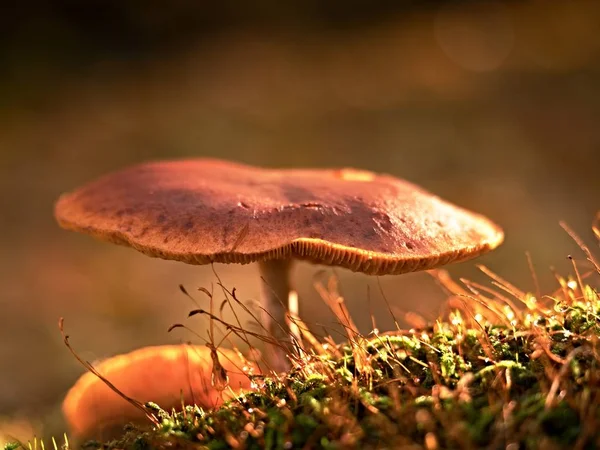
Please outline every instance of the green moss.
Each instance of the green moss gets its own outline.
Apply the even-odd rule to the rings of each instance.
[[[129,435],[104,447],[143,449],[147,446],[185,445],[219,449],[243,444],[244,448],[300,448],[306,446],[323,449],[392,447],[409,443],[425,445],[434,438],[438,448],[505,448],[510,444],[518,444],[520,449],[536,448],[549,441],[557,448],[569,448],[575,445],[592,448],[600,443],[599,430],[583,433],[585,422],[600,420],[597,404],[594,410],[590,398],[600,398],[600,387],[597,374],[600,367],[596,350],[599,304],[588,303],[583,309],[571,309],[563,316],[542,317],[528,324],[516,323],[509,327],[488,323],[479,331],[443,322],[429,329],[401,335],[384,335],[372,337],[364,342],[370,370],[360,374],[350,345],[340,345],[338,349],[342,356],[336,358],[333,352],[313,357],[282,380],[265,380],[261,389],[232,400],[216,411],[206,411],[189,406],[184,413],[170,414],[161,412],[162,426],[143,436]],[[551,385],[561,371],[560,395],[547,405]],[[566,369],[550,355],[566,356],[583,347],[587,349],[571,357]],[[532,360],[532,355],[542,342],[549,352],[541,352]]]
[[[20,448],[22,446],[18,443],[8,443],[4,446],[4,450],[16,450]]]

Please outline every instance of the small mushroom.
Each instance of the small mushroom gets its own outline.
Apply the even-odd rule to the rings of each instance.
[[[248,374],[258,374],[257,367],[240,356],[232,350],[219,349],[219,362],[227,374],[229,389],[219,390],[213,386],[212,377],[213,364],[211,360],[210,349],[205,346],[175,345],[164,345],[142,348],[129,353],[108,358],[94,367],[97,372],[109,381],[126,396],[141,402],[153,401],[165,410],[181,409],[182,403],[186,405],[195,404],[206,409],[218,406],[225,400],[245,390],[250,390],[251,382]],[[63,402],[63,412],[72,435],[78,438],[99,437],[130,422],[142,422],[145,418],[144,413],[135,407],[114,391],[104,382],[91,372],[86,372],[69,391]]]
[[[290,269],[293,260],[300,259],[314,263],[341,267],[371,275],[399,274],[428,269],[473,258],[497,247],[503,240],[503,231],[488,219],[451,204],[413,184],[391,176],[351,169],[266,169],[213,159],[195,159],[145,163],[112,173],[61,197],[54,208],[56,217],[61,227],[90,234],[98,238],[132,247],[150,256],[181,261],[192,264],[258,262],[260,273],[264,280],[262,303],[273,319],[265,316],[265,325],[280,343],[290,339],[285,326],[286,304],[290,290]],[[285,355],[277,351],[269,352],[272,368],[280,370],[286,367]]]

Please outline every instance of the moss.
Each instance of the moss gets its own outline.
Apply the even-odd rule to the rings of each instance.
[[[107,444],[105,448],[148,448],[143,445],[179,445],[183,442],[215,449],[243,446],[247,448],[295,448],[309,445],[313,448],[376,448],[384,443],[389,446],[411,443],[427,447],[434,439],[438,448],[505,448],[510,444],[518,444],[520,448],[535,448],[549,440],[557,447],[571,448],[577,443],[582,449],[600,444],[598,430],[584,435],[584,421],[600,420],[598,411],[581,407],[600,394],[596,372],[600,369],[594,336],[598,337],[596,321],[599,305],[585,305],[591,314],[576,313],[539,321],[527,327],[517,323],[509,328],[487,323],[480,332],[460,329],[447,323],[435,328],[410,334],[374,336],[364,343],[372,370],[367,374],[358,372],[351,346],[341,345],[338,349],[342,356],[336,358],[333,353],[316,356],[282,380],[266,380],[258,392],[249,393],[229,402],[217,411],[205,411],[189,406],[184,413],[170,414],[162,413],[163,425],[141,441],[139,436],[126,436],[118,442]],[[562,368],[561,399],[550,406],[546,405],[552,383]],[[572,357],[567,370],[550,355],[566,356],[583,346],[589,349]],[[549,350],[531,358],[541,336]],[[585,339],[579,331],[597,330]],[[433,348],[422,344],[428,341]]]

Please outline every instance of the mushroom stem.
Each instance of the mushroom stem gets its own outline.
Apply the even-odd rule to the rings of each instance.
[[[271,369],[277,372],[289,370],[290,364],[286,355],[292,347],[290,333],[286,320],[288,298],[291,290],[290,277],[292,260],[268,260],[258,262],[261,279],[261,300],[262,306],[266,312],[262,312],[263,324],[270,334],[281,346],[275,346],[268,354],[267,361]]]

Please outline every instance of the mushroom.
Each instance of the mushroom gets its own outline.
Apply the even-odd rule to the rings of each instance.
[[[180,409],[182,405],[195,404],[203,408],[211,408],[219,406],[223,401],[251,388],[251,382],[249,376],[252,372],[257,373],[257,367],[230,349],[218,349],[220,363],[227,373],[229,389],[220,390],[214,387],[212,381],[213,364],[211,361],[210,348],[203,346],[179,345],[164,345],[143,348],[109,358],[96,365],[94,369],[126,396],[141,402],[151,401],[156,403],[165,410]],[[99,437],[130,422],[142,422],[145,418],[144,413],[115,392],[104,382],[93,373],[88,372],[81,376],[67,394],[63,402],[62,409],[72,435],[78,438]]]
[[[55,208],[55,216],[62,227],[89,234],[104,240],[130,246],[150,256],[182,261],[191,264],[258,262],[260,274],[265,281],[262,285],[262,305],[271,316],[264,318],[267,329],[280,342],[289,341],[285,307],[290,291],[290,269],[294,260],[299,259],[314,263],[341,267],[371,275],[399,274],[428,269],[473,258],[497,247],[503,240],[503,231],[488,219],[451,204],[409,182],[387,175],[352,169],[266,169],[214,159],[192,159],[145,163],[112,173],[60,197]],[[286,367],[285,353],[276,350],[270,353],[272,369],[281,370]]]

